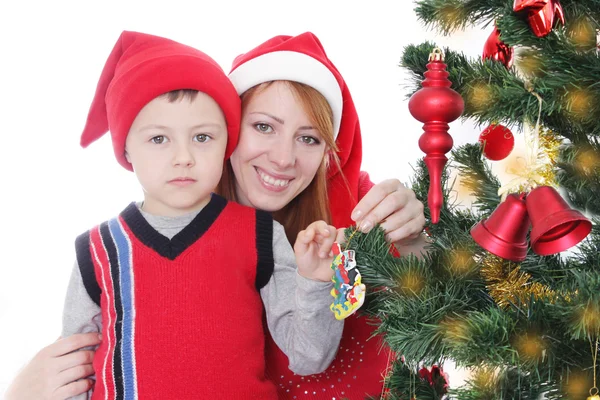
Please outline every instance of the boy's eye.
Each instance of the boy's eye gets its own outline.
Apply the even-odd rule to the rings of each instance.
[[[207,134],[197,134],[196,136],[195,134],[194,140],[201,143],[207,142],[210,138]]]
[[[272,132],[273,128],[269,125],[264,123],[257,123],[255,124],[254,125],[255,129],[263,133],[268,133]]]
[[[165,142],[166,140],[166,138],[164,136],[160,135],[151,138],[151,141],[156,144],[161,144]]]

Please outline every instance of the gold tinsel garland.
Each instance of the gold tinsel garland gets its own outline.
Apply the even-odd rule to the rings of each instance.
[[[506,172],[517,177],[504,185],[499,189],[499,193],[503,198],[509,193],[516,193],[529,192],[533,187],[544,185],[557,187],[556,174],[556,163],[559,156],[559,150],[562,140],[554,133],[550,129],[525,127],[526,131],[532,131],[525,135],[528,148],[528,157],[525,159],[521,157],[517,158],[518,168],[509,168]],[[536,128],[539,132],[535,132]]]
[[[551,302],[557,298],[557,293],[549,287],[536,282],[532,282],[530,274],[521,271],[519,266],[514,263],[503,259],[492,254],[488,254],[482,261],[481,273],[487,283],[486,286],[491,296],[500,307],[505,308],[513,304],[519,304],[522,306],[526,306],[532,296],[536,299],[547,299]]]

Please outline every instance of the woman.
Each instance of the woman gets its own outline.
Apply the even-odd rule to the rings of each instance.
[[[397,180],[389,180],[373,185],[366,173],[360,171],[362,149],[359,123],[350,93],[342,77],[326,55],[318,39],[310,32],[295,37],[283,36],[275,37],[236,59],[230,77],[242,98],[243,112],[240,141],[227,166],[219,190],[224,195],[243,204],[273,212],[275,218],[284,225],[288,238],[294,241],[298,232],[314,221],[323,219],[340,228],[356,224],[363,231],[368,231],[379,222],[386,231],[388,240],[403,254],[420,253],[426,243],[420,234],[424,224],[423,207],[414,194]],[[343,338],[336,359],[324,373],[309,377],[301,377],[290,372],[286,358],[269,337],[266,354],[269,377],[275,381],[282,399],[309,394],[314,398],[337,398],[362,399],[367,394],[375,396],[381,393],[383,376],[390,362],[390,354],[377,338],[368,340],[374,330],[365,320],[354,315],[346,319]],[[7,394],[18,393],[20,397],[12,398],[62,399],[68,390],[70,395],[84,392],[89,381],[72,382],[58,377],[81,378],[89,376],[89,359],[76,364],[64,361],[73,356],[66,352],[77,349],[76,335],[50,346],[38,354],[19,376]],[[31,392],[34,379],[49,382],[36,392]],[[34,378],[33,373],[44,367],[41,377]]]
[[[420,236],[424,224],[423,207],[410,190],[406,189],[396,180],[386,181],[378,185],[371,183],[366,173],[360,171],[362,149],[359,122],[350,93],[342,77],[328,58],[319,40],[310,32],[295,37],[281,36],[273,38],[235,60],[230,77],[242,99],[242,119],[240,141],[229,162],[231,168],[225,172],[221,185],[224,195],[243,204],[273,212],[274,217],[283,225],[290,240],[305,226],[315,220],[331,221],[335,227],[347,227],[357,222],[362,231],[367,231],[382,220],[389,239],[401,253],[419,253],[426,241]],[[289,371],[287,358],[270,339],[267,344],[266,363],[269,376],[277,385],[280,399],[291,399],[308,394],[313,398],[324,399],[340,398],[361,399],[367,395],[376,396],[381,393],[383,376],[390,362],[390,352],[382,348],[380,340],[370,339],[374,329],[365,319],[353,315],[345,320],[344,332],[336,359],[325,372],[309,377],[295,375]]]

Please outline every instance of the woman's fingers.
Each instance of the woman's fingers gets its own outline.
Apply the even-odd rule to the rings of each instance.
[[[63,386],[70,383],[81,379],[86,378],[94,374],[94,369],[92,364],[87,364],[77,365],[71,368],[65,370],[60,373],[57,378],[58,386]]]
[[[97,333],[84,333],[72,335],[66,338],[62,338],[43,349],[40,353],[53,357],[59,357],[85,347],[98,345],[101,341],[101,335]]]
[[[82,379],[57,388],[52,395],[51,400],[62,400],[79,395],[85,393],[93,387],[94,381],[90,379]]]

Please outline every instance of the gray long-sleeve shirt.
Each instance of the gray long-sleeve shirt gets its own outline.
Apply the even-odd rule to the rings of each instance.
[[[294,253],[281,225],[273,221],[273,246],[274,270],[270,281],[259,291],[265,308],[268,328],[275,342],[288,357],[290,370],[301,375],[308,375],[322,372],[327,368],[335,356],[343,329],[343,322],[335,319],[328,306],[333,301],[329,293],[333,283],[315,281],[300,276],[297,271]],[[102,332],[101,308],[91,299],[85,288],[77,263],[75,263],[67,291],[63,317],[63,337],[77,333]],[[164,217],[151,215],[140,210],[142,214],[149,224],[161,234],[170,239],[191,222],[198,213],[193,213],[175,217]],[[83,394],[76,399],[88,398]]]

